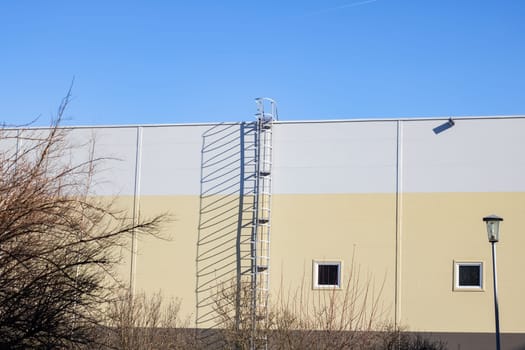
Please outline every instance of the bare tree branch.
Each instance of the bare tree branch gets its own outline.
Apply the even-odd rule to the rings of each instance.
[[[121,285],[114,268],[120,261],[119,248],[128,249],[130,234],[160,236],[160,227],[167,216],[161,215],[138,222],[124,211],[116,209],[111,202],[97,201],[90,193],[94,176],[100,163],[106,160],[102,157],[95,157],[95,144],[92,139],[85,149],[85,161],[73,163],[71,156],[74,151],[67,141],[69,129],[59,127],[71,97],[71,86],[48,129],[0,129],[0,230],[0,348],[19,349],[53,349],[81,347],[98,341],[94,330],[104,321],[103,305],[113,301]]]

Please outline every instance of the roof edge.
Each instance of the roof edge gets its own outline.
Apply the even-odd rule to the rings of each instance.
[[[525,119],[525,115],[498,115],[494,116],[458,116],[430,117],[415,117],[393,118],[362,118],[340,119],[299,120],[282,120],[274,121],[275,124],[316,124],[327,123],[380,122],[434,121],[439,121],[451,119],[456,120],[479,120],[502,119]],[[168,127],[202,126],[229,125],[242,124],[242,121],[232,122],[210,122],[188,123],[172,123],[150,124],[133,124],[101,125],[60,125],[60,128],[67,129],[87,129],[110,128],[134,128],[141,127],[145,128]],[[49,129],[51,126],[6,126],[3,130],[30,129]]]

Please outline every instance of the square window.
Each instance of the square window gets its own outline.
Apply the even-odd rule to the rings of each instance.
[[[480,274],[481,270],[481,265],[459,265],[459,280],[458,287],[481,287],[481,278]]]
[[[313,289],[334,288],[341,288],[341,261],[314,261],[313,266]]]
[[[455,267],[454,272],[455,276],[454,289],[457,290],[482,290],[483,286],[483,262],[455,262]]]

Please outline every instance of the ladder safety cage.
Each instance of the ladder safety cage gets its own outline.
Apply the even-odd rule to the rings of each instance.
[[[265,332],[268,319],[268,310],[270,267],[270,240],[271,216],[272,170],[273,121],[277,119],[277,107],[274,100],[267,98],[256,98],[257,107],[256,122],[257,127],[256,138],[256,157],[257,161],[256,168],[256,192],[254,198],[254,217],[252,231],[252,244],[251,293],[251,321],[252,331],[250,343],[250,349],[267,349],[268,345],[267,337]]]

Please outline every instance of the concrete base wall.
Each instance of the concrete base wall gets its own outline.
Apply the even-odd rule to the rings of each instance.
[[[421,332],[420,335],[445,342],[448,350],[494,350],[496,347],[495,333],[425,333]],[[505,333],[501,335],[501,350],[525,350],[525,333]]]

